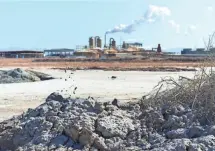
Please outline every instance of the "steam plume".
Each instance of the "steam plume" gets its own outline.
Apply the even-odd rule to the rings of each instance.
[[[165,16],[170,16],[171,14],[171,12],[169,8],[167,7],[163,7],[152,5],[150,5],[148,9],[142,17],[136,20],[134,20],[131,24],[125,25],[126,24],[121,24],[119,25],[114,27],[114,28],[107,31],[106,34],[115,33],[119,32],[128,33],[128,34],[133,32],[134,30],[135,32],[136,27],[141,24],[144,23],[151,23],[156,21],[160,19],[164,19]]]

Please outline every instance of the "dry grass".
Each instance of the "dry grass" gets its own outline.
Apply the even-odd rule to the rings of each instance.
[[[205,124],[215,124],[215,73],[212,68],[209,70],[204,65],[195,75],[193,79],[186,78],[184,77],[180,77],[178,81],[170,77],[163,78],[154,89],[150,94],[150,95],[147,99],[143,99],[142,102],[142,106],[143,108],[154,107],[163,108],[163,107],[171,109],[180,105],[190,108],[196,117],[194,118],[198,119]]]

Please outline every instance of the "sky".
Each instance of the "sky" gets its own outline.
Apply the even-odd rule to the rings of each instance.
[[[0,0],[0,50],[25,49],[37,49],[64,48],[76,48],[76,45],[88,45],[88,39],[92,36],[99,36],[104,40],[104,34],[107,33],[107,39],[114,38],[118,45],[123,41],[135,42],[135,41],[144,43],[142,44],[147,48],[156,47],[159,42],[162,47],[166,49],[184,47],[189,48],[204,47],[203,38],[207,39],[209,34],[215,31],[215,22],[214,18],[215,14],[215,0],[182,0],[178,1],[174,0],[116,0],[34,0]]]

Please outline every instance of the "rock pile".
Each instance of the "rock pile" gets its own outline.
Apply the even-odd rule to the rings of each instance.
[[[16,69],[7,71],[0,70],[0,84],[7,83],[16,83],[27,82],[31,82],[47,80],[53,79],[53,77],[49,76],[49,75],[38,72],[28,70],[24,70],[19,68]]]
[[[87,151],[139,151],[143,150],[162,151],[210,151],[215,150],[215,126],[211,125],[204,125],[197,119],[190,108],[180,105],[170,108],[164,108],[153,107],[143,108],[141,102],[123,103],[115,99],[113,102],[98,102],[90,97],[87,99],[78,99],[64,98],[57,93],[52,93],[46,100],[46,102],[35,109],[30,109],[22,115],[0,123],[0,150],[3,151],[7,150],[28,151],[32,150],[43,151],[49,150],[66,151],[78,150]]]

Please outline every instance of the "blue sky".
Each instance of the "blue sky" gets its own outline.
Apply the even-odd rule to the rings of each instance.
[[[11,49],[36,49],[59,48],[74,48],[78,45],[87,45],[89,36],[100,36],[103,38],[106,31],[122,24],[126,26],[132,24],[134,20],[137,20],[150,11],[150,6],[154,6],[158,11],[154,14],[156,18],[153,22],[144,21],[135,26],[135,31],[129,33],[119,32],[106,35],[108,38],[113,37],[117,42],[118,45],[122,40],[131,41],[141,41],[145,47],[157,46],[159,42],[163,48],[190,47],[203,47],[203,37],[207,38],[208,34],[212,33],[215,29],[215,22],[214,18],[215,14],[215,0],[177,0],[132,0],[75,0],[60,1],[42,0],[0,0],[0,50]],[[167,9],[170,14],[164,14]]]

